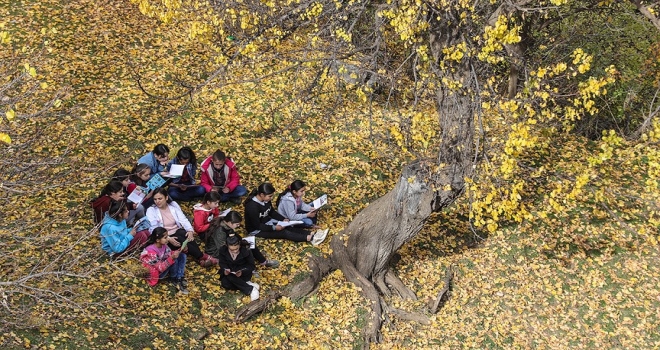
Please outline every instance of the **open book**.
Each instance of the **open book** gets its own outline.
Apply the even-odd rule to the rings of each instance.
[[[232,209],[233,208],[229,208],[225,210],[221,212],[220,211],[219,217],[225,217]]]
[[[150,191],[151,191],[163,186],[166,182],[166,180],[159,174],[155,174],[146,184],[149,190]]]
[[[163,177],[172,178],[177,178],[182,176],[185,166],[180,164],[171,164],[170,168],[168,173],[163,175]]]
[[[149,193],[149,189],[144,187],[138,186],[131,192],[127,199],[131,202],[137,204],[143,203],[142,202]]]
[[[327,194],[324,194],[312,202],[311,205],[314,209],[314,210],[318,210],[319,209],[326,204],[327,204]]]
[[[150,223],[146,216],[140,219],[135,222],[133,227],[135,228],[136,232],[139,232],[144,230],[148,230],[150,227]]]
[[[278,225],[284,227],[301,224],[303,224],[303,221],[295,221],[291,220],[293,221],[278,221],[276,225]]]
[[[256,241],[255,243],[256,237],[254,236],[249,236],[242,239],[247,242],[250,243],[250,249],[255,249],[256,245]]]

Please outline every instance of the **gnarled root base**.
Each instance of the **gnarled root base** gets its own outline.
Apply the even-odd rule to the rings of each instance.
[[[371,315],[363,331],[365,348],[368,348],[370,343],[374,342],[378,343],[382,340],[381,329],[383,322],[389,322],[388,314],[400,319],[418,322],[424,324],[430,324],[431,320],[425,315],[394,308],[388,305],[380,294],[389,296],[394,291],[403,298],[416,300],[416,295],[389,269],[379,276],[372,276],[374,283],[358,271],[348,254],[340,235],[336,235],[331,241],[332,254],[329,258],[312,256],[309,261],[310,275],[300,282],[292,286],[284,293],[274,292],[241,308],[237,312],[234,320],[238,323],[243,322],[252,316],[263,311],[283,296],[287,296],[293,300],[297,300],[306,296],[315,291],[323,277],[335,269],[340,269],[346,278],[361,290],[362,295],[371,302]]]
[[[240,323],[261,312],[278,300],[281,296],[287,296],[293,300],[297,300],[305,296],[310,294],[315,290],[322,278],[330,272],[335,269],[332,265],[330,259],[312,256],[307,263],[312,273],[308,277],[291,287],[288,292],[284,293],[278,292],[274,292],[258,300],[252,302],[240,308],[235,315],[234,321]]]

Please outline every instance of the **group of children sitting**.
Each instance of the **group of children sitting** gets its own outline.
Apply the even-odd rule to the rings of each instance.
[[[309,242],[314,245],[322,244],[329,232],[317,226],[317,209],[302,201],[307,186],[300,180],[295,180],[277,199],[277,211],[271,204],[276,189],[269,183],[262,183],[248,195],[244,202],[245,228],[248,236],[244,239],[235,231],[244,219],[237,211],[227,210],[221,213],[218,208],[221,202],[240,204],[248,189],[240,184],[240,177],[233,161],[219,149],[201,163],[200,183],[196,185],[197,160],[193,151],[188,147],[182,147],[173,159],[169,160],[169,147],[160,143],[152,151],[141,157],[131,171],[120,169],[115,172],[111,180],[91,203],[96,223],[100,225],[102,249],[112,256],[120,256],[141,248],[140,262],[149,270],[148,283],[152,286],[165,279],[174,284],[181,293],[188,294],[187,283],[184,274],[188,254],[203,267],[219,266],[221,285],[228,290],[239,290],[253,300],[259,299],[259,285],[250,281],[258,265],[265,267],[278,267],[279,261],[265,258],[257,246],[254,237],[270,239],[285,239],[297,242]],[[149,181],[157,174],[167,179],[173,164],[183,165],[183,174],[168,180],[161,186],[150,191],[136,203],[127,199],[135,190],[145,191]],[[186,217],[177,201],[191,201],[201,199],[193,208],[193,223]],[[203,242],[204,251],[197,241]],[[289,225],[293,221],[302,223]]]

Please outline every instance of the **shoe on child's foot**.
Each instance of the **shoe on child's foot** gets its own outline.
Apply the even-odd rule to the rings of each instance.
[[[180,279],[180,283],[186,288],[188,287],[188,283],[186,279],[184,278],[186,277],[183,277]]]
[[[199,260],[199,264],[203,267],[210,267],[216,265],[218,265],[219,261],[215,258],[207,254],[204,254]]]
[[[322,243],[325,239],[329,230],[330,229],[325,229],[327,230],[318,230],[313,236],[311,241],[312,245],[316,246]]]
[[[273,268],[279,267],[278,266],[280,265],[279,261],[271,259],[268,259],[264,262],[260,264],[264,266],[266,267]]]
[[[255,289],[260,290],[260,288],[259,284],[256,283],[251,281],[247,281],[246,283],[254,288],[257,288]]]
[[[181,280],[178,281],[177,287],[180,293],[185,295],[189,294],[189,292],[187,288]]]
[[[260,273],[256,270],[252,272],[252,278],[260,278]]]
[[[253,301],[260,299],[258,298],[260,297],[258,288],[253,286],[252,290],[250,294],[250,298],[252,302]]]

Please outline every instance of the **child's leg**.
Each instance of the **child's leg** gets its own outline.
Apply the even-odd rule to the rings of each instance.
[[[244,271],[242,276],[238,277],[233,274],[223,275],[221,279],[221,284],[225,289],[232,290],[238,290],[242,293],[246,295],[250,295],[253,287],[246,283],[246,280],[243,279],[246,272]],[[249,274],[248,281],[249,281],[251,277],[252,273],[250,272],[246,274]]]
[[[302,227],[311,227],[315,224],[314,223],[311,218],[303,218],[301,221],[303,222]]]
[[[224,202],[229,201],[230,198],[238,198],[243,196],[247,194],[247,188],[241,185],[239,185],[231,192],[224,194],[226,193],[220,193],[221,195],[221,201]]]
[[[259,237],[271,239],[285,239],[290,240],[296,242],[306,242],[308,233],[293,232],[295,228],[289,227],[280,231],[261,231],[255,236]]]
[[[264,263],[266,260],[265,256],[260,252],[259,248],[255,245],[255,248],[250,250],[255,260],[259,263]]]
[[[179,257],[175,260],[175,263],[171,266],[174,266],[174,273],[173,277],[179,280],[183,278],[184,277],[186,260],[187,260],[187,255],[184,253],[180,253]]]
[[[176,262],[175,260],[174,264],[170,265],[167,269],[159,274],[158,279],[159,281],[164,279],[168,277],[173,278],[175,278],[176,272]]]

